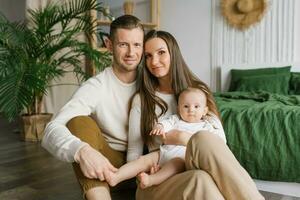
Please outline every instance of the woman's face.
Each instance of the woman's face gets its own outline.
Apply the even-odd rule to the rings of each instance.
[[[145,53],[146,65],[151,74],[158,78],[163,78],[168,76],[169,75],[170,67],[170,54],[166,43],[163,39],[159,38],[152,38],[145,43]]]

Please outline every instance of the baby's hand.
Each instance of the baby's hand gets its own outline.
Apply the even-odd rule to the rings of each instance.
[[[150,174],[154,174],[158,172],[161,168],[158,164],[153,165],[150,169]]]
[[[163,137],[164,139],[165,135],[165,132],[162,125],[158,123],[158,124],[155,125],[153,129],[150,133],[150,135],[158,135]]]

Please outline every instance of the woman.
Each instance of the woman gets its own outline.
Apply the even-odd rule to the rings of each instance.
[[[149,151],[153,151],[159,148],[159,141],[149,135],[155,123],[160,119],[176,113],[176,98],[180,91],[188,87],[197,87],[206,92],[208,106],[210,111],[217,116],[219,116],[212,94],[207,85],[198,79],[188,68],[181,54],[177,43],[174,37],[168,32],[152,30],[145,37],[145,60],[146,66],[143,67],[138,81],[140,85],[138,90],[139,94],[134,97],[130,113],[129,124],[129,139],[127,161],[137,159],[143,152],[143,143],[147,144]],[[185,164],[188,171],[174,176],[170,178],[158,186],[154,186],[143,190],[139,188],[137,192],[137,199],[170,199],[237,199],[241,200],[246,199],[264,199],[258,191],[254,183],[249,175],[240,165],[224,142],[218,136],[203,132],[191,136],[191,134],[174,130],[167,134],[164,144],[170,144],[183,145],[187,147]],[[152,171],[155,171],[155,166]]]

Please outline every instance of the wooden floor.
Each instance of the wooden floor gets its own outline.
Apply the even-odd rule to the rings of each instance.
[[[41,146],[39,143],[25,142],[20,140],[17,123],[9,124],[0,117],[0,200],[78,200],[82,199],[81,191],[73,172],[71,164],[59,161],[52,156],[45,150]],[[134,190],[124,190],[113,193],[113,200],[129,200],[134,199]],[[125,183],[126,187],[129,183]]]
[[[72,170],[71,164],[62,162],[53,157],[41,147],[39,143],[34,143],[21,141],[19,136],[18,127],[16,123],[9,124],[0,116],[0,200],[78,200],[82,199],[81,192]],[[113,200],[129,200],[134,199],[134,189],[113,192]],[[263,194],[267,200],[300,200],[300,198],[296,198],[263,192]]]

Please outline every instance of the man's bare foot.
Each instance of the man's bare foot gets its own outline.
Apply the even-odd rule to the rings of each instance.
[[[152,186],[150,179],[150,177],[147,173],[143,172],[141,173],[137,176],[137,177],[140,183],[139,185],[141,189],[144,189],[148,187]]]

